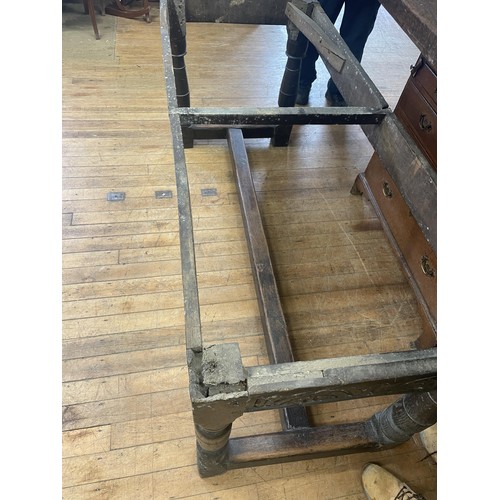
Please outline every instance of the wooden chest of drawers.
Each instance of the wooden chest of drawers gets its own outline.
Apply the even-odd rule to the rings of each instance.
[[[427,305],[430,314],[435,321],[437,314],[437,292],[436,288],[437,258],[435,253],[427,242],[416,221],[412,215],[396,185],[388,174],[378,156],[374,156],[365,174],[366,180],[371,187],[373,196],[398,246],[399,251],[402,256]]]
[[[394,111],[396,115],[410,133],[419,146],[433,168],[437,170],[437,80],[436,76],[430,67],[420,58],[417,63],[412,69],[412,73],[403,91],[396,107]]]
[[[437,316],[437,254],[427,241],[393,180],[385,168],[379,156],[375,153],[370,161],[366,171],[356,183],[357,191],[366,192],[372,202],[377,213],[406,273],[418,299],[424,321],[424,333],[417,343],[421,347],[429,347],[436,344]],[[411,73],[394,112],[411,136],[434,170],[437,170],[437,76],[420,57]]]

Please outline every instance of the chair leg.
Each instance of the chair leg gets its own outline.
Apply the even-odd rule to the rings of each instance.
[[[144,16],[145,21],[149,23],[151,22],[150,15],[150,8],[148,0],[142,0],[143,7],[139,9],[128,9],[123,2],[123,0],[115,0],[110,6],[106,7],[106,13],[112,15],[126,18],[130,19],[137,18],[141,16]]]
[[[95,11],[95,8],[93,0],[83,0],[84,9],[85,13],[90,15],[91,20],[96,40],[100,40],[100,35],[98,30]]]

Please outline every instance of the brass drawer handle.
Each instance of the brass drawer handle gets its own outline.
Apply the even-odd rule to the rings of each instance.
[[[382,189],[383,195],[387,198],[392,198],[393,194],[391,189],[387,181],[385,181],[384,180]]]
[[[419,125],[420,129],[427,133],[431,132],[432,128],[432,122],[428,119],[426,114],[421,114],[419,120]]]
[[[421,268],[424,274],[432,279],[435,275],[435,270],[431,265],[429,258],[425,255],[421,257]]]

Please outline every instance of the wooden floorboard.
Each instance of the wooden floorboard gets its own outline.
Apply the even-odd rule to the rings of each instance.
[[[230,471],[221,477],[201,479],[197,473],[184,344],[184,320],[174,167],[164,82],[157,2],[152,2],[152,22],[97,15],[102,40],[97,41],[80,1],[63,3],[62,56],[62,299],[63,495],[64,500],[181,498],[190,499],[364,499],[359,475],[368,460],[384,465],[430,499],[436,498],[436,467],[417,438],[392,450]],[[358,126],[295,126],[289,148],[272,148],[265,139],[247,141],[247,151],[296,360],[409,349],[422,330],[416,302],[368,201],[348,193],[358,173],[365,168],[373,150]],[[268,363],[230,158],[225,141],[203,142],[185,152],[190,180],[202,322],[205,342],[239,342],[246,366]],[[286,30],[280,26],[189,24],[187,61],[192,106],[275,106],[285,60]],[[393,108],[419,53],[382,8],[364,55],[364,67]],[[338,424],[368,417],[393,399],[385,397],[318,406],[310,412],[315,424]],[[277,431],[280,427],[277,411],[246,414],[234,424],[233,436]],[[311,105],[323,106],[327,73],[318,62],[319,77],[311,92]],[[125,191],[125,201],[107,202],[108,192]],[[171,198],[155,198],[155,191],[171,191]],[[217,189],[216,196],[203,196],[202,189]]]

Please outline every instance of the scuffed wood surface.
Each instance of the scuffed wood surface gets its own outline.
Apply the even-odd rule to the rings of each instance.
[[[80,1],[68,22],[63,11],[62,141],[63,279],[63,395],[64,414],[63,499],[70,500],[173,498],[212,498],[288,500],[300,498],[363,499],[360,474],[371,453],[236,470],[214,480],[200,479],[195,466],[194,434],[185,362],[184,321],[174,167],[162,67],[157,5],[152,4],[152,23],[98,15],[102,40],[97,43]],[[365,168],[373,150],[359,127],[298,126],[289,148],[270,149],[266,140],[255,140],[249,153],[266,231],[271,235],[271,251],[288,322],[299,360],[408,349],[421,330],[415,302],[368,202],[348,193],[356,174]],[[188,150],[201,304],[204,333],[209,342],[239,342],[246,367],[267,362],[229,155],[225,144]],[[285,61],[283,26],[225,26],[199,23],[188,28],[190,82],[194,106],[275,106]],[[419,55],[384,11],[364,58],[366,68],[392,106],[408,77],[408,67]],[[406,480],[429,500],[436,499],[436,467],[417,439],[377,455],[378,462]],[[349,422],[351,414],[364,419],[391,402],[392,396],[325,405],[312,412],[315,425]],[[281,430],[277,411],[245,413],[233,426],[232,437]],[[327,71],[318,63],[319,79],[310,98],[312,106],[323,106]],[[124,203],[106,202],[107,191],[126,190]],[[155,190],[172,189],[173,198],[155,199]],[[202,197],[200,188],[217,188],[217,197]],[[244,52],[246,66],[237,65]]]
[[[437,0],[379,0],[383,7],[387,10],[402,29],[415,44],[434,71],[437,72]]]
[[[286,19],[284,13],[287,0],[186,0],[186,17],[188,22],[218,22],[231,23],[254,24],[286,24]]]

